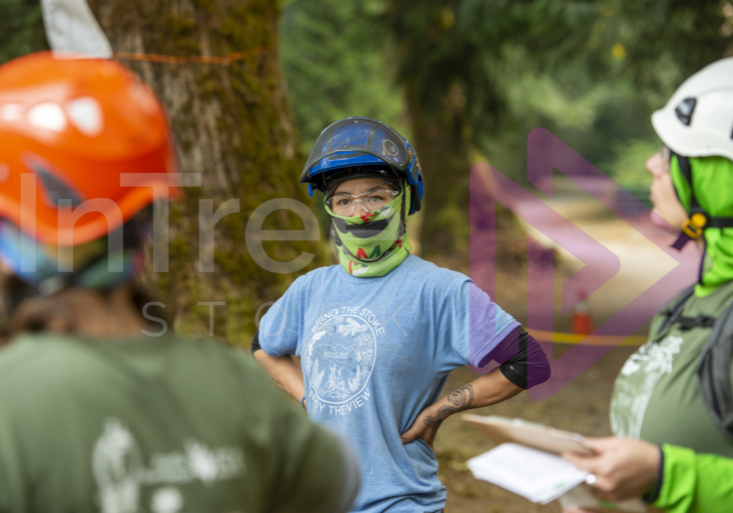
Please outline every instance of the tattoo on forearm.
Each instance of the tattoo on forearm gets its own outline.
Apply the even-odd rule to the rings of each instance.
[[[474,399],[474,393],[472,385],[468,384],[449,394],[446,398],[450,405],[441,406],[435,416],[429,416],[424,419],[424,425],[429,426],[441,422],[451,415],[470,408]]]

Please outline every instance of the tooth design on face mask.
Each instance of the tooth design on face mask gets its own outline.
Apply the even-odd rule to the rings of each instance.
[[[334,218],[333,221],[337,229],[340,233],[349,234],[361,239],[366,239],[377,236],[387,229],[393,219],[391,216],[390,218],[377,221],[372,221],[367,224],[349,224],[345,219]]]

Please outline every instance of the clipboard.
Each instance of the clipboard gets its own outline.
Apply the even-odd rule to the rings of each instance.
[[[575,488],[561,497],[560,502],[562,508],[579,507],[594,513],[665,513],[660,509],[650,507],[638,499],[634,499],[612,503],[600,501],[592,495],[591,488],[584,484]]]
[[[577,433],[551,428],[542,424],[499,416],[481,416],[473,414],[463,414],[462,419],[468,424],[498,445],[509,442],[516,443],[558,455],[566,451],[570,451],[592,456],[596,452],[583,442],[583,437]],[[663,513],[661,510],[649,507],[639,499],[633,499],[616,503],[604,503],[593,496],[588,486],[581,485],[562,496],[560,500],[563,507],[580,506],[596,513]]]
[[[596,452],[583,442],[583,438],[580,434],[548,427],[541,424],[498,416],[481,416],[473,414],[465,414],[461,416],[465,422],[497,444],[512,442],[559,455],[564,452],[569,451],[575,452],[585,455],[592,455]]]

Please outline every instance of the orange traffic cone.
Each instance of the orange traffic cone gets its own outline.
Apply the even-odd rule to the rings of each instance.
[[[579,304],[574,309],[572,313],[572,330],[574,334],[590,334],[593,330],[593,323],[590,309],[586,300],[587,297],[584,291],[580,290],[578,294],[580,299]]]

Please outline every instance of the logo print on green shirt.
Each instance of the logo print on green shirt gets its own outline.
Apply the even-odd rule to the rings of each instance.
[[[179,491],[169,485],[186,485],[199,481],[206,484],[233,479],[242,475],[245,467],[242,449],[227,446],[211,448],[195,440],[187,441],[183,450],[166,453],[153,453],[147,466],[139,444],[131,432],[119,419],[113,417],[106,420],[102,433],[95,444],[92,459],[93,472],[97,483],[100,508],[103,513],[132,513],[140,510],[141,487],[146,486],[168,486],[157,491],[153,496],[153,506],[162,513],[174,513],[185,508]],[[174,496],[180,497],[181,501],[174,500]]]
[[[657,384],[662,376],[672,372],[675,355],[679,354],[683,339],[676,336],[668,336],[659,343],[650,341],[645,344],[626,361],[616,382],[615,388],[610,410],[611,424],[614,435],[638,439],[640,437],[642,425],[647,406]]]

